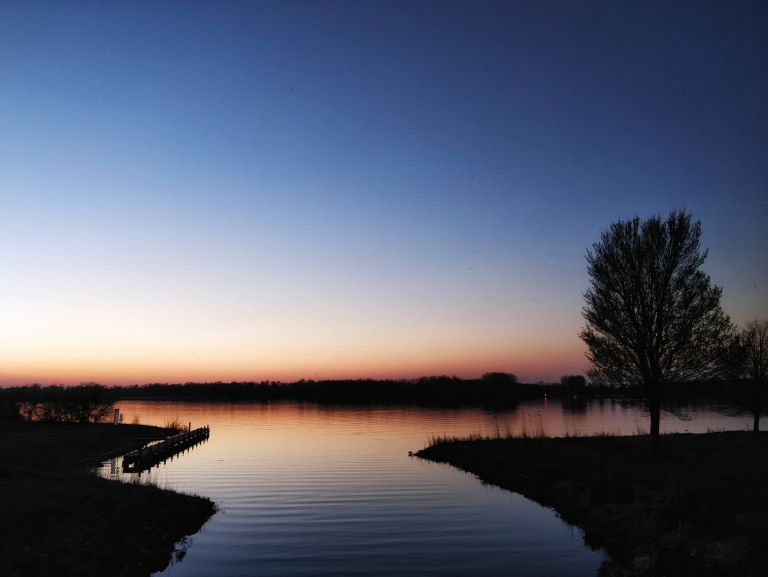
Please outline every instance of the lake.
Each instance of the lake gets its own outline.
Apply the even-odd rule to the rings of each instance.
[[[647,416],[641,409],[610,401],[565,402],[540,400],[521,403],[515,410],[435,409],[405,407],[340,407],[295,403],[225,403],[126,401],[118,403],[127,424],[137,418],[142,424],[164,425],[174,420],[212,427],[209,440],[139,476],[119,473],[120,460],[102,465],[99,473],[108,478],[146,482],[184,492],[204,495],[215,501],[220,510],[181,547],[180,558],[159,575],[174,577],[247,576],[301,576],[514,575],[518,577],[595,576],[604,556],[585,547],[579,530],[562,522],[554,512],[516,494],[487,486],[465,472],[409,456],[409,452],[424,448],[432,436],[449,435],[527,433],[554,436],[601,433],[634,434],[647,430]],[[700,431],[750,428],[750,418],[727,416],[712,408],[695,408],[683,419],[664,413],[662,431]]]

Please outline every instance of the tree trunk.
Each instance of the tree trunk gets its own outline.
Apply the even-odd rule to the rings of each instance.
[[[753,421],[753,432],[757,433],[758,431],[759,433],[760,414],[760,410],[756,410],[755,412],[754,410]]]
[[[658,400],[652,400],[649,402],[650,422],[650,430],[651,452],[654,456],[660,454],[660,404]]]

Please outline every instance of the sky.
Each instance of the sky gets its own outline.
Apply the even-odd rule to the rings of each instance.
[[[587,280],[585,253],[616,220],[687,210],[702,223],[707,272],[723,292],[722,307],[738,323],[768,315],[768,6],[761,2],[524,2],[11,2],[0,6],[0,384],[101,382],[106,384],[353,377],[407,378],[438,373],[473,377],[487,371],[514,372],[522,381],[550,381],[589,367],[578,335]]]

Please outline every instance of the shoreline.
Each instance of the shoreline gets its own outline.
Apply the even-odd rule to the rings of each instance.
[[[145,485],[108,480],[93,474],[92,458],[148,438],[163,438],[169,433],[166,429],[142,425],[128,425],[0,422],[0,508],[3,512],[3,522],[0,526],[0,574],[10,577],[19,576],[108,575],[144,577],[166,568],[171,561],[182,559],[186,551],[176,549],[176,544],[198,532],[215,511],[215,505],[210,499]]]
[[[650,454],[648,436],[484,439],[479,440],[441,439],[414,454],[422,459],[449,464],[474,475],[483,482],[516,492],[554,510],[564,521],[581,529],[588,547],[605,550],[608,556],[601,569],[600,575],[639,575],[757,576],[768,561],[768,433],[722,432],[699,434],[673,434],[661,436],[664,455],[654,459]]]
[[[510,379],[496,378],[462,379],[455,377],[437,376],[414,379],[352,379],[286,382],[262,381],[169,384],[161,383],[125,386],[89,386],[90,392],[112,402],[134,400],[229,402],[263,402],[290,401],[345,405],[411,405],[429,407],[463,407],[512,408],[522,401],[547,398],[577,403],[598,399],[635,403],[643,401],[634,391],[613,387],[596,386],[576,387],[554,383],[525,383]],[[753,388],[748,382],[715,381],[711,382],[681,384],[669,389],[666,401],[671,407],[684,406],[694,403],[735,403],[742,405],[745,413],[750,413]],[[78,392],[81,387],[22,385],[0,387],[0,417],[4,410],[11,415],[16,404],[26,405],[27,409],[48,401],[56,402]]]

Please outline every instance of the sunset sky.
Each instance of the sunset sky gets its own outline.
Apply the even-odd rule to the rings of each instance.
[[[515,372],[524,381],[552,380],[587,367],[579,332],[586,277],[585,251],[613,221],[686,209],[702,222],[707,271],[724,292],[723,308],[737,322],[768,317],[768,8],[765,2],[323,2],[22,2],[0,3],[0,384],[103,382],[109,384],[159,382],[357,377],[412,377],[429,374],[473,376],[492,370]]]

